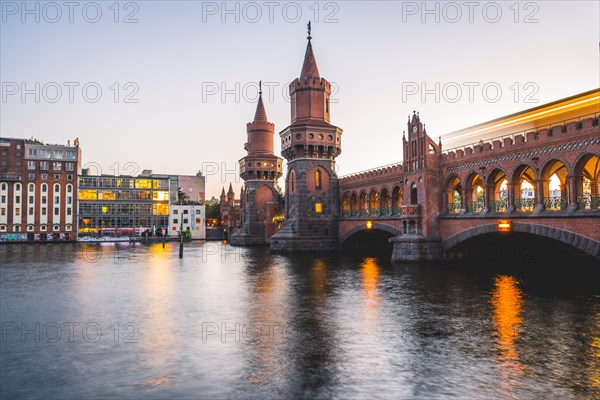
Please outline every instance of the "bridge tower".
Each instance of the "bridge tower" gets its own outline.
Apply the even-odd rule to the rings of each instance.
[[[341,152],[341,141],[342,129],[330,124],[330,106],[331,84],[320,76],[311,42],[309,22],[308,29],[308,42],[300,77],[294,80],[289,87],[291,102],[291,124],[280,132],[282,153],[288,162],[285,180],[285,215],[282,229],[271,238],[270,247],[272,251],[330,250],[338,249],[339,188],[338,178],[335,169],[335,159]]]
[[[254,245],[267,244],[270,236],[276,232],[279,226],[272,219],[280,213],[281,197],[277,181],[282,175],[282,159],[274,154],[274,124],[268,121],[266,112],[262,97],[262,87],[259,83],[259,97],[253,122],[247,123],[247,141],[244,146],[248,154],[240,160],[240,175],[244,182],[241,199],[243,218],[243,224],[241,229],[232,235],[230,243],[234,245]]]
[[[407,124],[408,136],[403,135],[403,163],[404,169],[402,217],[402,234],[392,239],[394,246],[392,259],[396,261],[427,261],[438,260],[442,258],[441,235],[439,221],[441,210],[442,187],[440,166],[441,152],[441,143],[437,144],[427,135],[426,129],[417,112],[413,112],[412,119],[409,115]]]

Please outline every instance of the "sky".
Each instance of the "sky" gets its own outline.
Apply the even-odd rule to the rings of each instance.
[[[236,173],[238,160],[245,155],[246,125],[255,115],[258,81],[263,80],[265,104],[269,120],[275,124],[275,150],[280,151],[279,133],[291,122],[287,85],[299,76],[306,46],[306,22],[312,21],[312,43],[321,76],[332,82],[331,122],[343,129],[342,152],[337,161],[339,175],[402,161],[401,137],[409,114],[418,110],[430,136],[443,138],[446,133],[599,87],[600,1],[412,2],[408,1],[272,2],[151,1],[43,2],[1,1],[0,48],[0,79],[2,86],[0,109],[0,137],[38,138],[47,143],[64,143],[79,138],[84,164],[94,173],[136,174],[147,168],[157,173],[193,175],[201,169],[207,177],[207,197],[216,196],[232,182],[237,194],[243,182]]]

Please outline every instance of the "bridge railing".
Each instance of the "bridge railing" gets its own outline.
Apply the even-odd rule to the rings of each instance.
[[[600,209],[600,195],[584,195],[582,196],[578,196],[577,199],[577,203],[578,209]]]
[[[570,123],[577,122],[588,119],[595,119],[594,122],[597,126],[600,113],[596,112],[597,113],[591,113],[557,122],[544,125],[533,128],[526,129],[495,137],[468,144],[452,147],[454,148],[443,149],[442,154],[447,154],[451,152],[455,152],[458,150],[463,150],[488,143],[492,143],[497,140],[502,141],[508,137],[514,141],[516,136],[522,135],[525,142],[527,142],[528,133],[533,132],[537,134],[540,130],[549,129],[556,127],[562,127],[566,133],[566,125]]]

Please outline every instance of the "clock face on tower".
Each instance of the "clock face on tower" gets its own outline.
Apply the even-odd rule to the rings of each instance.
[[[414,125],[413,124],[412,131],[413,134],[417,132],[417,127],[418,126]]]

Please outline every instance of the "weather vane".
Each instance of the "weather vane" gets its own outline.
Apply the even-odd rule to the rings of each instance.
[[[311,38],[311,22],[310,19],[307,25],[308,37],[309,41]]]

